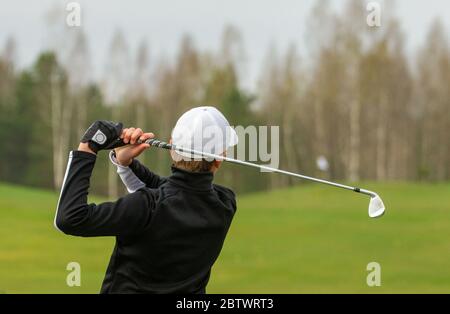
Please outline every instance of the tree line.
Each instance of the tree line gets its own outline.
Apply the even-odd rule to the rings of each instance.
[[[92,80],[88,41],[81,28],[64,34],[64,45],[55,42],[54,49],[41,52],[32,65],[24,69],[17,69],[17,49],[13,37],[5,42],[0,59],[0,180],[19,184],[58,189],[62,184],[68,151],[74,148],[82,134],[92,121],[99,119],[111,119],[152,131],[161,139],[168,140],[172,127],[181,113],[196,105],[214,105],[224,113],[233,125],[255,125],[280,126],[280,168],[329,179],[349,181],[373,180],[384,181],[444,181],[450,179],[450,49],[445,27],[438,19],[431,25],[424,43],[413,53],[406,50],[406,39],[400,23],[395,16],[385,17],[382,28],[370,28],[365,23],[365,9],[360,0],[349,0],[343,12],[337,13],[329,8],[326,1],[317,1],[307,21],[308,35],[303,44],[306,52],[302,56],[294,43],[280,54],[275,46],[269,47],[256,90],[249,91],[242,87],[241,79],[245,61],[244,41],[238,29],[230,26],[224,29],[220,47],[215,51],[199,51],[188,34],[182,38],[175,59],[149,60],[149,49],[145,41],[140,44],[135,54],[131,54],[125,36],[118,30],[112,38],[105,64],[105,73],[101,79]],[[218,181],[242,192],[287,186],[297,182],[290,178],[273,175],[262,175],[254,170],[226,164],[218,176]],[[122,188],[105,155],[100,155],[92,183],[95,193],[117,196]],[[170,159],[166,151],[154,151],[143,155],[141,161],[164,176],[170,174]],[[317,166],[318,157],[326,160],[328,165],[325,169]],[[49,29],[55,28],[57,19],[49,19]]]

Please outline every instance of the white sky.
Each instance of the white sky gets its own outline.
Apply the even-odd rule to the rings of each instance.
[[[201,49],[217,50],[224,25],[231,24],[238,27],[243,35],[247,60],[244,76],[246,86],[253,86],[259,74],[268,48],[274,42],[282,52],[290,42],[295,42],[300,49],[305,38],[305,19],[314,0],[164,0],[159,1],[151,0],[78,0],[82,8],[82,24],[88,37],[92,63],[98,75],[104,68],[104,61],[112,34],[118,28],[122,29],[133,52],[141,39],[147,39],[152,57],[176,52],[181,36],[186,33],[191,34],[197,47]],[[0,0],[0,46],[11,35],[17,40],[19,65],[28,66],[35,60],[36,56],[46,45],[48,37],[44,16],[53,5],[64,7],[69,0],[42,0],[36,1],[16,0],[12,1]],[[396,16],[400,18],[407,37],[408,48],[416,47],[422,43],[427,30],[434,17],[440,16],[449,31],[450,11],[450,0],[397,0]],[[343,7],[345,0],[329,0],[334,7]]]

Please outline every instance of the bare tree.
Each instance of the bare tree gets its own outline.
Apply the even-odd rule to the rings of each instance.
[[[132,96],[135,107],[136,125],[140,127],[145,129],[146,126],[145,121],[145,110],[149,97],[150,74],[149,61],[149,55],[147,43],[144,41],[142,41],[139,46],[137,52],[135,63],[135,67],[132,87]]]
[[[12,70],[14,70],[14,66],[17,62],[17,57],[18,59],[17,52],[17,46],[16,42],[14,38],[10,36],[6,39],[3,50],[1,56],[3,60],[9,64],[12,68]]]
[[[72,102],[67,100],[65,93],[65,89],[67,77],[63,70],[58,63],[56,55],[59,54],[64,55],[66,47],[64,44],[65,25],[64,20],[64,11],[60,6],[56,5],[46,13],[45,19],[47,26],[47,46],[49,50],[54,52],[53,59],[48,57],[49,72],[47,72],[49,85],[49,96],[53,151],[53,165],[54,185],[57,190],[61,187],[64,174],[66,154],[69,148],[70,128],[70,123],[73,111],[73,106]]]
[[[64,61],[65,68],[67,69],[69,81],[69,87],[73,104],[77,112],[76,121],[77,138],[81,137],[87,125],[87,112],[88,110],[86,102],[83,96],[85,90],[92,78],[92,68],[90,60],[88,45],[86,36],[81,28],[78,28],[73,31],[71,38],[72,38],[71,45]]]
[[[70,123],[73,107],[69,102],[64,100],[64,75],[61,70],[55,68],[50,75],[50,93],[51,113],[52,129],[53,149],[54,183],[56,190],[61,188],[64,175],[64,168],[69,148]]]
[[[4,47],[0,55],[0,73],[1,71],[0,80],[0,106],[3,105],[12,104],[13,95],[15,82],[15,66],[17,62],[17,53],[16,42],[12,37],[8,37],[5,42]]]
[[[222,66],[233,65],[234,68],[239,81],[242,81],[246,72],[246,55],[243,42],[243,38],[241,33],[236,27],[231,25],[227,25],[224,29],[222,34],[221,43],[221,47],[219,55],[219,63]]]
[[[118,106],[125,100],[126,95],[129,90],[129,85],[131,81],[130,64],[129,49],[123,33],[118,29],[113,35],[108,53],[104,77],[102,86],[106,102],[111,108],[113,120],[118,120],[119,116]],[[115,198],[118,193],[118,187],[117,176],[115,172],[115,167],[110,165],[108,180],[108,189],[110,197]]]
[[[332,117],[337,118],[336,93],[336,89],[331,85],[335,85],[343,80],[343,78],[337,79],[340,74],[335,71],[340,70],[332,67],[339,65],[337,53],[334,48],[334,44],[336,43],[335,30],[338,24],[338,18],[335,13],[331,10],[327,0],[321,0],[316,2],[311,11],[311,15],[307,20],[307,25],[305,39],[312,62],[309,69],[312,78],[309,87],[308,96],[313,105],[312,117],[314,130],[312,132],[311,136],[314,140],[313,160],[323,155],[330,163],[330,170],[323,175],[330,176],[330,172],[337,168],[332,157],[331,146],[335,145],[335,141],[330,142],[329,132],[327,129],[327,120]],[[338,134],[336,129],[331,136],[333,138]]]
[[[347,156],[348,164],[348,178],[352,181],[356,181],[360,179],[359,169],[360,167],[360,132],[361,134],[360,125],[361,106],[359,94],[359,68],[362,49],[362,31],[365,27],[363,18],[365,10],[364,5],[361,1],[357,0],[348,1],[346,9],[341,20],[341,29],[336,31],[341,33],[340,49],[342,49],[342,54],[343,62],[347,65],[346,70],[346,78],[344,82],[345,86],[345,99],[341,100],[347,103],[349,114],[349,129],[348,136],[349,140],[348,153],[342,156]]]
[[[441,21],[437,19],[433,24],[428,34],[425,45],[421,50],[418,59],[418,100],[418,118],[420,122],[421,136],[420,163],[419,167],[420,171],[420,176],[434,180],[445,180],[449,178],[450,174],[450,148],[448,130],[450,130],[450,92],[448,86],[450,79],[450,50],[448,36]]]
[[[279,60],[274,49],[270,50],[267,59],[265,69],[268,69],[263,75],[264,79],[261,81],[259,105],[267,117],[267,122],[271,125],[276,125],[280,126],[281,141],[280,146],[283,150],[281,164],[293,171],[297,171],[300,167],[299,163],[300,157],[299,150],[295,148],[303,144],[299,138],[304,130],[299,123],[302,119],[302,115],[305,109],[302,100],[302,93],[305,89],[300,85],[304,82],[299,65],[299,57],[295,46],[291,45],[287,51],[283,59]],[[287,178],[271,177],[271,185],[276,186],[282,186],[292,181]]]

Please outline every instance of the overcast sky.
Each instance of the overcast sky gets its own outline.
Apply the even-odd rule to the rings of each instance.
[[[131,49],[135,49],[141,39],[147,39],[152,57],[164,54],[172,55],[178,46],[181,36],[186,33],[191,34],[197,47],[201,49],[217,50],[224,25],[231,24],[238,27],[243,34],[247,59],[247,64],[245,73],[247,85],[252,85],[259,74],[269,45],[274,42],[281,52],[290,42],[295,42],[300,48],[305,38],[305,18],[315,0],[166,0],[162,1],[148,0],[78,0],[82,8],[82,26],[88,36],[92,62],[97,73],[104,69],[104,59],[113,32],[118,28],[123,30]],[[11,35],[17,40],[20,66],[27,66],[33,62],[38,52],[45,48],[48,37],[44,16],[52,6],[60,6],[64,8],[69,1],[61,0],[42,0],[36,1],[16,0],[12,1],[0,0],[0,46]],[[397,0],[396,15],[400,18],[407,37],[407,44],[410,49],[422,43],[427,30],[434,17],[440,16],[448,31],[450,18],[450,0]],[[344,6],[345,0],[331,0],[332,5],[337,8]]]

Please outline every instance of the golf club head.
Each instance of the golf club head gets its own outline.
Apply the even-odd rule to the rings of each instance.
[[[370,218],[378,218],[384,215],[385,211],[385,206],[381,198],[376,194],[373,196],[372,196],[370,201],[369,208],[369,214]]]

